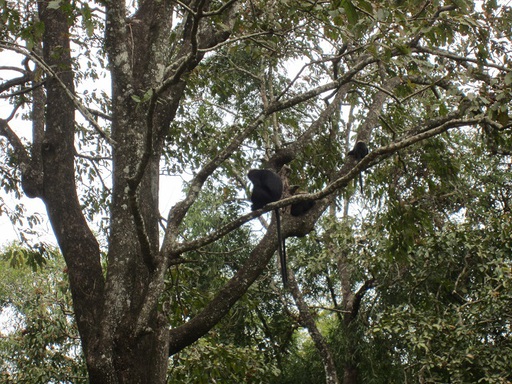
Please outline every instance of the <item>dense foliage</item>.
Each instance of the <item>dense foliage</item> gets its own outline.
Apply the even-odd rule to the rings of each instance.
[[[1,383],[43,383],[56,382],[83,383],[87,382],[86,370],[81,351],[77,329],[73,316],[71,298],[68,289],[65,267],[59,254],[51,250],[30,251],[17,244],[11,244],[3,250],[0,265],[2,277],[0,284],[0,312],[2,328],[0,342],[0,364],[1,370],[0,379]]]

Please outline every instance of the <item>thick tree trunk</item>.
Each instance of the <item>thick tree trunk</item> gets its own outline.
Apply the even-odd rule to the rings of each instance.
[[[38,2],[40,18],[46,27],[43,38],[43,56],[46,63],[55,73],[55,77],[46,79],[45,85],[47,98],[46,113],[46,122],[44,136],[39,149],[42,153],[43,169],[43,187],[42,196],[57,240],[68,267],[70,285],[73,298],[76,319],[81,337],[83,349],[89,366],[98,365],[89,358],[97,346],[95,342],[96,326],[100,321],[103,309],[104,282],[100,262],[98,243],[90,230],[82,213],[76,190],[75,180],[74,159],[75,108],[72,101],[64,90],[65,86],[70,92],[74,91],[69,38],[69,25],[66,14],[57,9],[46,8],[49,2]]]
[[[103,338],[113,345],[113,363],[120,383],[164,383],[166,377],[168,341],[167,325],[154,308],[143,333],[137,334],[135,327],[150,284],[153,277],[154,264],[160,262],[156,260],[158,245],[158,218],[157,214],[158,194],[158,158],[154,157],[150,160],[136,194],[136,201],[131,201],[132,197],[128,180],[135,173],[140,162],[143,149],[146,125],[145,116],[130,111],[138,111],[133,101],[125,99],[126,104],[117,105],[113,127],[113,138],[117,144],[113,154],[113,190],[111,208],[111,230],[109,242],[106,302],[113,304],[105,312]],[[137,228],[141,223],[136,224],[135,215],[140,215],[143,221],[142,228]],[[138,230],[142,230],[145,239],[141,240]],[[146,247],[141,243],[147,243],[150,247]],[[131,208],[134,203],[136,212]]]
[[[152,111],[147,103],[137,104],[132,98],[133,94],[140,96],[157,85],[163,74],[155,69],[158,63],[170,59],[166,56],[165,45],[158,49],[155,44],[162,29],[169,28],[164,18],[154,18],[155,14],[170,15],[171,9],[167,2],[159,2],[158,6],[149,2],[139,10],[130,28],[130,34],[126,34],[125,11],[122,2],[113,1],[108,9],[107,22],[107,44],[112,65],[112,97],[113,103],[112,138],[116,143],[113,150],[113,183],[108,260],[109,264],[106,287],[106,302],[113,305],[105,311],[102,330],[103,350],[107,350],[112,346],[113,365],[119,383],[164,383],[166,378],[168,355],[168,324],[154,305],[150,310],[150,314],[142,331],[136,329],[141,310],[146,298],[149,286],[155,278],[154,272],[157,265],[163,262],[158,253],[159,238],[158,225],[158,194],[159,164],[162,142],[160,133],[166,128],[173,117],[183,90],[183,84],[173,96],[173,102],[160,104]],[[139,175],[140,179],[133,181]]]

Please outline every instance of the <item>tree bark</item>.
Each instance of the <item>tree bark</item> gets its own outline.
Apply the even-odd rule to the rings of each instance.
[[[46,26],[43,38],[43,56],[46,63],[55,71],[56,77],[47,79],[45,86],[47,98],[46,109],[46,124],[43,138],[38,149],[42,153],[43,173],[43,185],[42,198],[46,206],[47,212],[60,248],[68,266],[69,279],[74,304],[75,314],[88,366],[94,375],[94,369],[98,364],[93,357],[97,345],[95,336],[97,332],[96,325],[100,323],[103,311],[104,282],[100,262],[100,253],[98,243],[89,228],[82,212],[76,190],[75,180],[74,157],[75,111],[73,103],[63,89],[63,85],[72,92],[74,91],[73,76],[69,39],[70,31],[67,17],[61,10],[48,8],[48,1],[38,2],[40,19]]]

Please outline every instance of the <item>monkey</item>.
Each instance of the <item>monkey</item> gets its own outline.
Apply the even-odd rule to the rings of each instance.
[[[251,209],[254,211],[262,208],[268,204],[277,201],[281,198],[283,191],[283,183],[279,175],[269,170],[251,169],[248,173],[248,177],[253,185],[253,190],[251,196],[251,200],[252,204]],[[277,229],[278,245],[279,256],[280,256],[281,271],[283,286],[286,287],[288,278],[287,274],[286,257],[285,240],[282,236],[281,231],[281,222],[279,209],[275,209]]]
[[[292,216],[296,217],[301,216],[308,212],[315,204],[315,201],[302,201],[291,205],[291,208],[290,212]]]
[[[361,161],[368,153],[368,149],[366,144],[362,141],[358,141],[352,150],[348,152],[348,156],[353,156],[357,162]],[[361,193],[363,193],[363,186],[362,175],[360,172],[359,177],[359,178]]]
[[[303,201],[292,204],[290,210],[290,214],[295,217],[297,217],[303,215],[309,211],[315,204],[315,201],[310,200],[308,201]],[[292,196],[293,195],[303,194],[306,192],[299,191],[299,186],[297,185],[292,185],[289,190]]]
[[[250,208],[254,211],[262,208],[269,203],[277,201],[281,198],[283,190],[283,184],[281,178],[275,173],[269,170],[251,169],[248,173],[248,177],[253,184],[253,190],[251,196],[252,207]]]
[[[353,156],[358,162],[364,158],[368,153],[369,152],[366,144],[362,141],[358,141],[352,150],[348,152],[348,155]]]

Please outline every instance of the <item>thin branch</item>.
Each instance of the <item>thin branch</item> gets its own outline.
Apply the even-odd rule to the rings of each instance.
[[[442,77],[434,82],[411,94],[398,101],[400,103],[402,103],[413,97],[417,96],[417,95],[422,93],[427,90],[428,90],[441,83],[445,80],[446,77]]]
[[[11,71],[19,72],[23,74],[27,74],[27,71],[21,68],[12,66],[0,66],[0,70]]]
[[[9,50],[19,53],[29,58],[39,65],[42,70],[52,77],[56,79],[59,84],[72,101],[75,106],[86,119],[95,129],[100,135],[104,139],[113,146],[115,146],[115,141],[108,136],[106,132],[102,129],[88,110],[81,102],[67,87],[54,70],[46,64],[42,58],[41,58],[33,52],[29,52],[24,48],[16,44],[5,41],[0,41],[0,47]]]
[[[299,311],[300,317],[299,321],[302,326],[306,328],[320,355],[324,367],[327,384],[336,384],[340,383],[336,370],[333,354],[325,339],[318,328],[315,322],[310,310],[298,285],[292,270],[288,271],[290,290],[296,305]]]
[[[11,121],[14,117],[17,111],[20,107],[23,104],[19,103],[16,103],[15,107],[14,107],[9,116],[5,119],[7,122]]]
[[[205,12],[203,15],[204,17],[208,17],[215,16],[222,14],[225,10],[238,1],[239,0],[230,0],[224,4],[219,8],[213,11],[209,12]]]
[[[263,82],[263,79],[259,76],[255,74],[254,74],[248,70],[239,66],[234,62],[232,60],[230,57],[227,57],[227,59],[232,67],[236,70],[237,70],[248,76],[252,78],[256,81],[259,82]]]
[[[31,77],[28,73],[23,76],[19,77],[5,81],[4,83],[0,84],[0,93],[4,92],[4,91],[15,86],[24,84],[30,81],[31,81]],[[9,96],[2,95],[2,98],[5,98]]]
[[[312,63],[307,63],[302,66],[296,75],[283,90],[276,98],[276,102],[278,100],[288,92],[288,91],[299,78],[302,73],[308,66],[312,65]]]
[[[175,2],[183,8],[191,15],[194,17],[197,17],[197,13],[196,12],[181,1],[179,0],[175,0]]]
[[[429,0],[425,1],[421,9],[414,15],[409,19],[413,20],[416,20],[427,8],[431,3],[431,1]]]
[[[378,58],[368,55],[356,64],[342,76],[338,79],[305,92],[289,99],[282,101],[277,101],[269,106],[268,114],[285,109],[310,99],[322,93],[339,87],[348,82],[360,71],[367,66],[378,61]]]
[[[39,82],[41,83],[36,83],[35,85],[28,87],[23,88],[19,90],[8,94],[2,95],[0,97],[2,99],[6,99],[11,97],[25,94],[30,92],[40,87],[45,83],[43,82]]]
[[[441,14],[445,12],[457,9],[457,5],[449,5],[447,6],[440,6],[434,14],[429,20],[429,24],[428,22],[427,25],[433,25],[438,19]],[[425,33],[422,29],[416,36],[412,38],[411,43],[410,41],[409,46],[416,46],[424,35]]]
[[[258,32],[234,38],[228,39],[213,46],[208,48],[202,48],[198,49],[198,52],[208,52],[216,50],[226,45],[228,45],[241,41],[254,38],[254,37],[277,34],[276,33],[275,31],[264,31],[262,32]]]
[[[351,312],[347,310],[346,310],[329,307],[321,306],[318,305],[314,306],[309,306],[309,308],[314,309],[318,309],[327,311],[334,312],[338,314],[346,314]]]
[[[94,116],[100,117],[106,120],[111,121],[112,121],[112,117],[109,115],[101,111],[96,110],[91,108],[87,108],[89,112],[90,113]]]
[[[0,119],[0,135],[6,137],[7,139],[14,149],[16,154],[21,162],[22,166],[28,166],[30,162],[30,157],[25,147],[18,136],[14,132],[10,127],[8,123],[9,119]]]
[[[401,103],[401,100],[390,91],[376,84],[369,83],[354,79],[353,82],[356,84],[368,86],[376,89],[389,96],[395,100],[396,102]]]
[[[81,154],[75,151],[75,156],[79,158],[82,158],[89,161],[94,162],[105,160],[106,161],[112,161],[112,159],[111,157],[103,156],[88,156],[90,155]]]
[[[512,72],[512,68],[502,66],[491,62],[483,61],[478,59],[465,56],[460,56],[438,48],[433,48],[421,46],[417,46],[413,48],[413,52],[414,51],[422,53],[428,53],[434,55],[443,57],[459,62],[469,62],[487,67],[498,69],[505,72]]]

